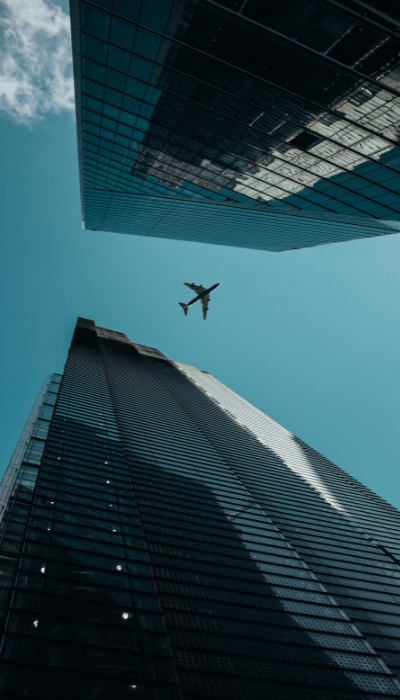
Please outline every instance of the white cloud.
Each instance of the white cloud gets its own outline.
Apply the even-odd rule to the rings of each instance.
[[[74,110],[74,99],[69,18],[62,8],[51,0],[0,0],[0,110],[16,122],[29,125],[43,118],[46,113],[56,113]]]

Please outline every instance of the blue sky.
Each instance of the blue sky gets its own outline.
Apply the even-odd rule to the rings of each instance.
[[[68,38],[64,15],[44,0],[23,1],[33,6],[36,25],[19,19],[20,0],[3,2],[3,32],[8,32],[0,59],[0,123],[2,239],[1,272],[1,420],[2,430],[0,472],[4,471],[45,374],[62,370],[77,315],[94,319],[97,324],[125,332],[133,341],[158,347],[170,358],[201,366],[399,508],[399,348],[400,234],[385,237],[278,254],[82,230],[81,223],[76,138],[66,49]],[[16,56],[11,70],[6,58],[19,31],[25,33],[51,56],[37,85],[34,69],[30,76],[25,56]],[[191,298],[184,281],[208,284],[223,282],[212,298],[208,320],[203,322],[200,308],[194,307],[186,319],[177,303]],[[54,45],[65,47],[56,56]],[[50,90],[57,78],[57,91]]]

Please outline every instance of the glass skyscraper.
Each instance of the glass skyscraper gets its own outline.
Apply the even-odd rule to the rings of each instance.
[[[71,10],[83,218],[85,228],[279,251],[400,231],[400,154],[399,141],[400,101],[400,11],[391,0],[173,0],[70,0]]]
[[[168,360],[159,350],[131,342],[125,335],[95,326],[94,322],[79,318],[63,375],[54,375],[44,384],[0,488],[1,637],[0,658],[0,693],[5,699],[60,700],[132,700],[343,700],[400,698],[400,512],[202,370]]]

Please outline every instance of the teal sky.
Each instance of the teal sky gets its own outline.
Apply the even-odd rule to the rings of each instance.
[[[2,430],[0,472],[4,470],[44,377],[54,371],[62,372],[77,315],[91,318],[99,325],[125,332],[133,341],[159,347],[168,357],[204,368],[389,501],[400,507],[399,440],[399,348],[400,234],[279,254],[82,230],[75,125],[70,104],[42,109],[42,119],[21,118],[0,93],[1,211],[2,243],[1,268],[1,418]],[[203,322],[200,307],[192,307],[186,319],[177,302],[190,300],[191,291],[181,285],[185,281],[208,285],[218,281],[223,284],[212,297],[208,320]]]

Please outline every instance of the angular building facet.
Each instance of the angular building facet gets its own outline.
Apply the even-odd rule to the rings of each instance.
[[[1,602],[0,694],[6,699],[57,700],[132,700],[368,700],[400,699],[400,515],[398,511],[204,371],[171,361],[157,350],[131,342],[125,335],[95,326],[94,322],[79,318],[63,376],[55,375],[44,385],[2,483],[0,524]]]
[[[237,0],[70,0],[73,44],[83,219],[85,228],[279,251],[400,231],[400,159],[399,136],[400,110],[400,10],[389,0]]]

